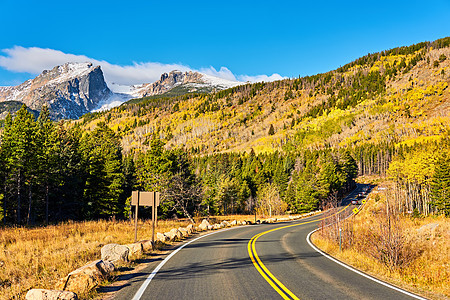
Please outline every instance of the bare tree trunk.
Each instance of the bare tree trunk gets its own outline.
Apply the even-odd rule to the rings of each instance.
[[[31,212],[32,206],[32,186],[30,182],[29,191],[29,203],[28,208],[27,221],[27,225],[30,225]]]
[[[19,170],[17,185],[17,223],[20,224],[21,222],[21,171]]]
[[[46,225],[48,225],[49,211],[49,187],[47,182],[46,187],[46,192],[45,197],[46,201],[45,214],[45,221]]]
[[[7,202],[5,198],[3,200],[3,223],[5,226],[6,222],[7,212],[6,202]],[[4,185],[4,197],[8,196],[7,195],[7,184]],[[5,183],[6,183],[6,177],[5,179]]]
[[[184,206],[181,206],[182,209],[186,217],[190,220],[192,224],[195,224],[195,222]]]

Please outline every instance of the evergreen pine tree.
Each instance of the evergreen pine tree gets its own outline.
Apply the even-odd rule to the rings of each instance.
[[[356,162],[354,158],[353,158],[348,150],[345,150],[342,157],[343,171],[344,172],[346,176],[346,180],[347,190],[353,188],[355,185],[355,181],[353,180],[357,177],[358,173],[358,167]]]
[[[57,144],[54,123],[50,120],[48,107],[44,105],[37,120],[37,163],[36,167],[38,172],[37,184],[41,187],[41,192],[44,196],[44,205],[41,207],[44,207],[44,215],[45,223],[48,224],[49,220],[49,201],[51,184],[54,179],[52,176],[54,174],[56,165],[56,146]]]
[[[5,122],[5,127],[2,144],[2,152],[4,159],[4,166],[7,173],[5,180],[8,185],[14,190],[15,196],[15,201],[9,199],[4,201],[15,202],[15,222],[20,225],[23,221],[23,216],[22,212],[25,207],[25,200],[28,195],[28,212],[26,220],[30,222],[32,206],[32,192],[33,184],[35,180],[36,172],[35,166],[36,162],[35,149],[36,151],[35,136],[35,124],[34,118],[28,111],[26,105],[23,105],[16,114],[13,120],[10,115]]]
[[[119,139],[115,134],[105,123],[101,122],[95,130],[91,133],[86,133],[81,140],[81,147],[83,158],[86,177],[84,190],[85,210],[85,215],[91,218],[104,217],[120,215],[123,211],[124,207],[119,207],[119,200],[123,191],[123,186],[125,179],[122,170],[122,150]]]
[[[275,132],[273,124],[271,124],[268,132],[269,135],[274,135]]]
[[[445,214],[448,218],[450,215],[450,157],[442,157],[438,160],[434,175],[433,175],[431,187],[432,187],[432,191],[431,195],[433,200],[433,203],[438,211]]]

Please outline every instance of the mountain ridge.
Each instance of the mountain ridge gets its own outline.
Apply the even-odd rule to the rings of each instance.
[[[221,90],[243,84],[242,82],[236,82],[218,78],[218,77],[207,75],[203,73],[190,71],[184,72],[174,70],[170,72],[162,74],[159,80],[152,83],[148,83],[137,86],[131,92],[132,95],[140,98],[158,95],[162,95],[168,92],[174,88],[183,85],[187,87],[190,93],[199,91],[205,88],[212,90],[216,89]]]
[[[217,77],[193,71],[183,72],[174,70],[168,73],[163,73],[158,81],[132,86],[119,86],[112,84],[120,92],[113,92],[106,82],[100,66],[95,66],[90,62],[84,63],[67,63],[44,71],[36,77],[16,86],[0,87],[0,102],[16,101],[26,104],[31,110],[39,111],[45,103],[50,109],[52,119],[77,119],[86,113],[105,110],[119,105],[133,98],[171,95],[175,94],[208,93],[243,84],[244,83],[222,79]],[[5,105],[0,117],[5,117],[5,113],[18,105]]]
[[[100,102],[112,96],[113,94],[106,84],[100,66],[95,66],[91,63],[67,63],[60,66],[57,66],[50,70],[45,70],[39,75],[33,79],[28,80],[18,86],[8,87],[0,87],[0,102],[11,101],[18,101],[23,103],[33,110],[40,110],[44,104],[49,107],[52,119],[63,119],[61,118],[75,119],[96,108]]]
[[[317,75],[266,83],[247,84],[210,94],[154,99],[143,99],[97,115],[87,115],[81,121],[84,127],[92,128],[100,121],[108,120],[107,124],[121,136],[124,149],[131,151],[145,151],[150,140],[155,136],[166,141],[168,148],[183,147],[194,153],[207,154],[220,152],[247,151],[253,150],[259,152],[295,149],[299,147],[318,149],[331,146],[336,147],[356,146],[366,143],[390,142],[403,143],[436,138],[441,131],[449,129],[450,69],[450,37],[438,40],[367,55],[330,72]]]

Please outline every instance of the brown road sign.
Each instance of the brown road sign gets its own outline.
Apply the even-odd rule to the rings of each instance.
[[[133,191],[132,194],[132,200],[131,204],[136,206],[139,201],[139,206],[148,206],[152,207],[155,200],[156,207],[157,206],[159,206],[160,198],[160,193],[158,192],[143,192]],[[156,195],[156,199],[153,198],[155,198]]]

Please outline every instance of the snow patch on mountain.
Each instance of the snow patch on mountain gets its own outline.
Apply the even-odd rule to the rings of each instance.
[[[131,95],[123,93],[114,93],[110,96],[112,97],[107,98],[102,101],[98,103],[98,108],[95,109],[90,112],[99,112],[108,110],[115,107],[119,106],[132,98]]]
[[[229,80],[203,73],[191,71],[184,72],[175,70],[168,73],[163,73],[158,81],[151,83],[146,83],[130,86],[110,82],[106,82],[100,66],[96,66],[89,62],[82,63],[67,63],[63,65],[57,66],[50,70],[45,70],[35,78],[13,87],[0,87],[0,101],[19,101],[36,110],[40,110],[43,105],[49,106],[52,119],[71,118],[76,119],[85,113],[103,111],[118,106],[131,99],[164,94],[177,87],[181,87],[181,92],[198,92],[207,93],[226,89],[244,84],[243,82]]]
[[[50,71],[45,70],[42,74],[46,74],[48,72],[53,72],[57,74],[57,77],[47,83],[50,84],[59,84],[71,80],[75,78],[79,78],[88,75],[94,68],[93,64],[89,62],[83,63],[67,63],[63,65],[56,67]]]
[[[202,74],[204,82],[211,85],[218,86],[222,87],[224,89],[231,88],[236,86],[245,84],[245,82],[235,81],[228,80],[214,76],[202,73],[199,74]]]
[[[144,97],[163,94],[168,92],[178,86],[186,86],[190,92],[203,91],[207,90],[211,91],[218,90],[222,90],[244,84],[244,82],[233,81],[202,73],[189,71],[190,72],[183,72],[175,70],[168,73],[163,73],[158,81],[135,86],[128,93],[134,97]]]

